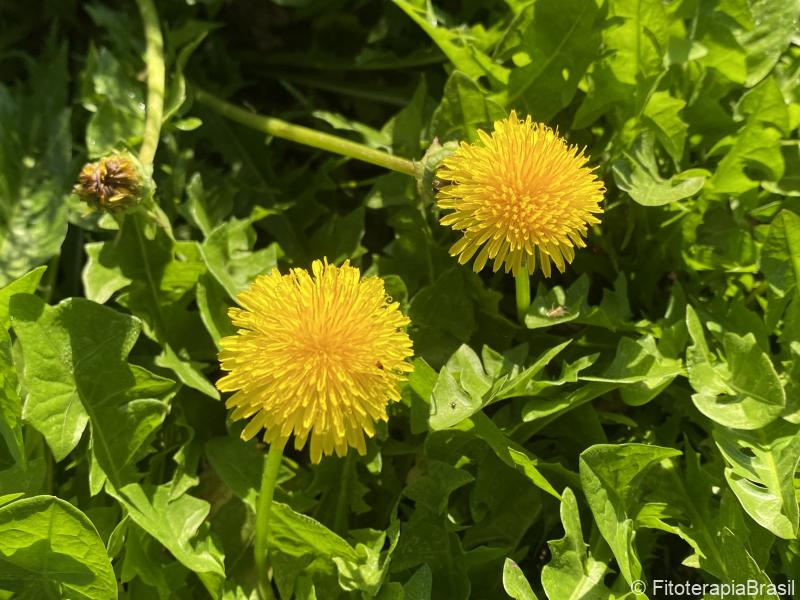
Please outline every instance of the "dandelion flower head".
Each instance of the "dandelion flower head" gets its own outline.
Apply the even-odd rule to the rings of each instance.
[[[450,254],[458,257],[461,264],[467,263],[477,252],[473,267],[477,273],[492,259],[494,272],[502,267],[516,274],[524,269],[533,275],[537,260],[544,275],[550,277],[552,261],[561,273],[573,259],[575,247],[584,247],[588,225],[600,222],[595,215],[602,212],[601,203],[605,190],[604,185],[587,165],[588,159],[576,146],[571,146],[551,128],[527,118],[523,121],[512,111],[508,119],[495,122],[491,135],[479,130],[479,142],[469,144],[462,142],[454,154],[445,159],[436,177],[450,183],[437,194],[437,204],[443,210],[453,210],[441,218],[441,223],[463,233],[463,237],[451,247]]]
[[[409,320],[387,296],[381,279],[377,277],[360,278],[360,271],[346,262],[340,268],[321,261],[314,261],[311,272],[294,268],[287,276],[274,269],[271,274],[259,276],[249,288],[236,298],[242,308],[231,308],[228,313],[239,332],[221,340],[220,367],[229,373],[216,383],[219,390],[235,392],[225,406],[233,408],[232,419],[250,419],[242,433],[242,439],[250,439],[263,428],[265,442],[285,441],[294,433],[296,449],[300,449],[309,439],[312,462],[318,462],[323,454],[344,456],[350,446],[364,454],[366,450],[364,435],[373,436],[375,421],[386,420],[388,402],[400,400],[399,384],[413,367],[405,360],[412,355],[411,342],[405,330]]]
[[[78,176],[79,183],[75,186],[75,191],[86,203],[97,208],[110,211],[115,211],[127,208],[138,203],[141,197],[142,177],[134,161],[129,157],[123,154],[115,154],[101,158],[96,162],[85,164]]]

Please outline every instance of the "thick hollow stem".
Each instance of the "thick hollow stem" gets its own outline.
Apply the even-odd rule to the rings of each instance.
[[[269,530],[269,518],[278,474],[281,463],[286,439],[271,443],[263,471],[260,491],[257,504],[254,555],[259,584],[259,590],[263,600],[272,600],[274,596],[268,576],[267,541]]]
[[[515,276],[517,315],[520,323],[524,324],[524,318],[531,301],[530,281],[530,277],[526,268],[522,268]]]
[[[163,41],[158,16],[153,0],[137,0],[144,28],[146,43],[145,60],[147,72],[147,94],[145,123],[142,142],[139,153],[139,159],[144,166],[152,166],[159,140],[163,116],[165,88],[165,75]]]
[[[411,176],[416,176],[415,164],[410,160],[381,151],[356,142],[299,125],[292,124],[277,118],[260,115],[240,108],[200,89],[195,89],[195,96],[197,100],[225,117],[256,130],[270,135],[379,166]]]

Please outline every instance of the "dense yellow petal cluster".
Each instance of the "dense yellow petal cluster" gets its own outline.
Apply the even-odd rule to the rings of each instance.
[[[450,248],[451,255],[458,255],[460,264],[466,263],[478,252],[473,267],[476,272],[481,270],[490,259],[495,272],[502,266],[516,274],[525,268],[533,275],[537,259],[545,276],[550,277],[552,261],[560,272],[574,259],[574,247],[583,247],[588,225],[600,222],[595,214],[602,212],[601,203],[605,190],[604,185],[587,165],[588,159],[576,146],[571,146],[552,129],[530,119],[520,120],[513,111],[508,119],[495,122],[492,135],[479,131],[479,141],[472,144],[462,142],[456,152],[444,160],[436,176],[450,184],[438,191],[437,201],[439,208],[453,211],[443,217],[440,222],[464,233],[463,237]]]
[[[351,445],[364,455],[366,449],[364,435],[373,436],[375,421],[388,419],[386,409],[389,402],[399,400],[399,384],[413,368],[406,360],[412,355],[412,344],[404,329],[410,321],[387,296],[381,279],[377,277],[360,278],[360,271],[346,262],[341,268],[315,260],[311,274],[302,269],[294,269],[286,276],[274,269],[271,274],[258,277],[249,289],[239,294],[237,299],[242,308],[231,308],[228,313],[239,332],[221,340],[220,367],[229,373],[217,382],[220,391],[235,391],[225,406],[233,408],[232,419],[250,419],[242,434],[243,439],[250,439],[264,427],[264,441],[286,440],[294,432],[296,449],[300,449],[310,437],[310,458],[317,464],[323,454],[344,456]]]

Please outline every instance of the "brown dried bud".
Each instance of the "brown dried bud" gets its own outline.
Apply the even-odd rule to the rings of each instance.
[[[142,178],[138,166],[132,158],[122,154],[116,154],[102,158],[98,161],[86,164],[82,169],[78,177],[79,182],[75,187],[75,191],[80,198],[88,204],[99,209],[110,211],[116,211],[131,207],[139,203],[142,196]]]

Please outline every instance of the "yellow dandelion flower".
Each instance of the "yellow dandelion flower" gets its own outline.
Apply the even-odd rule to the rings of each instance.
[[[513,110],[508,119],[495,122],[492,135],[479,131],[479,141],[473,144],[461,143],[456,152],[444,160],[436,177],[451,183],[439,191],[436,202],[441,209],[454,211],[442,217],[441,223],[464,233],[463,237],[450,248],[450,255],[457,256],[463,265],[480,249],[472,267],[479,272],[491,258],[495,272],[504,266],[515,274],[526,268],[531,275],[535,270],[537,253],[541,271],[549,278],[552,261],[561,273],[574,257],[574,247],[583,247],[588,225],[600,222],[595,214],[602,212],[601,203],[605,190],[604,185],[587,165],[588,159],[576,146],[571,146],[551,128],[528,119],[521,121]]]
[[[387,419],[387,403],[399,400],[399,384],[413,367],[405,360],[412,355],[412,344],[404,329],[410,321],[386,295],[382,279],[375,277],[360,279],[360,271],[346,262],[340,267],[314,260],[311,274],[302,269],[293,269],[287,276],[274,269],[270,275],[259,276],[237,299],[242,308],[231,308],[228,313],[239,332],[221,340],[220,367],[228,373],[216,385],[222,391],[235,391],[225,405],[233,410],[232,419],[250,419],[241,435],[244,440],[250,439],[263,428],[265,442],[285,441],[294,432],[296,449],[302,448],[309,436],[311,459],[316,464],[323,454],[344,456],[351,445],[363,455],[366,451],[364,435],[373,436],[375,421]]]

